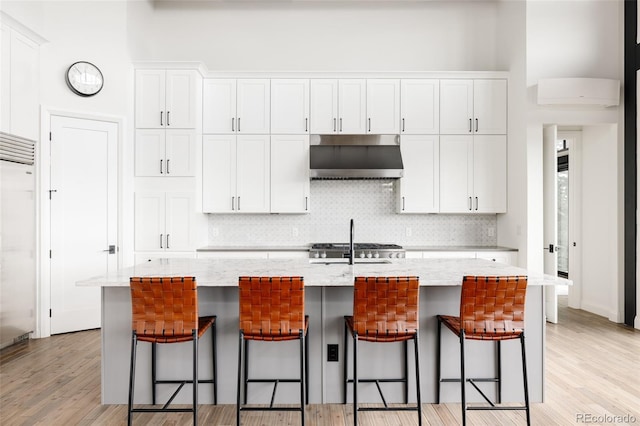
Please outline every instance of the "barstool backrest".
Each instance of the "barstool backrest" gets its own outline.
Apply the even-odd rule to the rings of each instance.
[[[192,336],[193,330],[198,330],[198,305],[196,281],[194,277],[131,277],[130,281],[132,308],[132,328],[138,336],[187,337]]]
[[[354,331],[361,336],[416,332],[419,327],[418,315],[419,309],[419,279],[415,275],[405,277],[356,277],[354,285],[354,300],[353,315]]]
[[[268,336],[289,335],[294,335],[305,329],[305,317],[304,302],[305,298],[303,277],[245,277],[239,277],[239,311],[240,329],[246,335],[264,335]]]
[[[524,330],[524,323],[525,301],[527,282],[527,276],[464,276],[462,286],[460,313],[461,326],[468,338],[474,335],[484,336],[491,341],[492,335],[496,337],[501,333],[511,333]]]

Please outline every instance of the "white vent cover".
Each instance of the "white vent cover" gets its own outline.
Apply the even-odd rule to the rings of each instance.
[[[538,83],[538,105],[585,105],[606,107],[619,105],[620,91],[620,80],[591,78],[554,78],[550,79],[541,79]]]
[[[34,165],[35,155],[35,141],[10,134],[2,132],[0,132],[0,160],[30,165]]]

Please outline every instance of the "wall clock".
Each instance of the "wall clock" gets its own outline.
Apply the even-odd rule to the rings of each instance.
[[[84,61],[80,61],[72,64],[67,70],[65,77],[66,82],[69,88],[76,94],[80,96],[87,97],[95,95],[103,88],[104,79],[100,69],[91,63]]]

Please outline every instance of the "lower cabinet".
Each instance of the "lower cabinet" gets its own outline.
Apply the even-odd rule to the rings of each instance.
[[[194,196],[193,192],[137,192],[135,196],[134,217],[134,248],[136,252],[169,252],[194,250],[193,243],[194,217],[195,213]]]
[[[518,266],[518,252],[514,251],[483,251],[481,252],[477,252],[477,258],[482,259],[490,260],[495,262],[502,263],[514,266]]]
[[[513,250],[477,251],[469,250],[471,251],[407,251],[406,258],[411,259],[449,259],[453,258],[462,259],[464,258],[469,259],[484,259],[515,266],[517,266],[518,260],[518,252]]]

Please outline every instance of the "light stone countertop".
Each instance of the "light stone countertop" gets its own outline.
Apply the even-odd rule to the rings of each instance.
[[[196,252],[241,251],[309,251],[311,245],[289,246],[219,246],[211,245],[198,248]],[[518,249],[500,246],[433,246],[422,245],[418,246],[402,246],[407,251],[439,251],[437,252],[466,251],[518,251]]]
[[[395,260],[391,263],[337,264],[312,263],[307,259],[191,259],[173,258],[171,259],[159,259],[115,271],[108,275],[89,278],[78,282],[77,286],[106,287],[128,287],[130,277],[171,276],[195,276],[199,286],[222,287],[236,287],[239,276],[302,276],[306,286],[330,287],[335,286],[352,286],[356,276],[401,276],[414,275],[419,277],[421,286],[460,286],[464,275],[528,275],[529,285],[571,285],[572,281],[529,271],[525,269],[483,259],[405,259]]]

